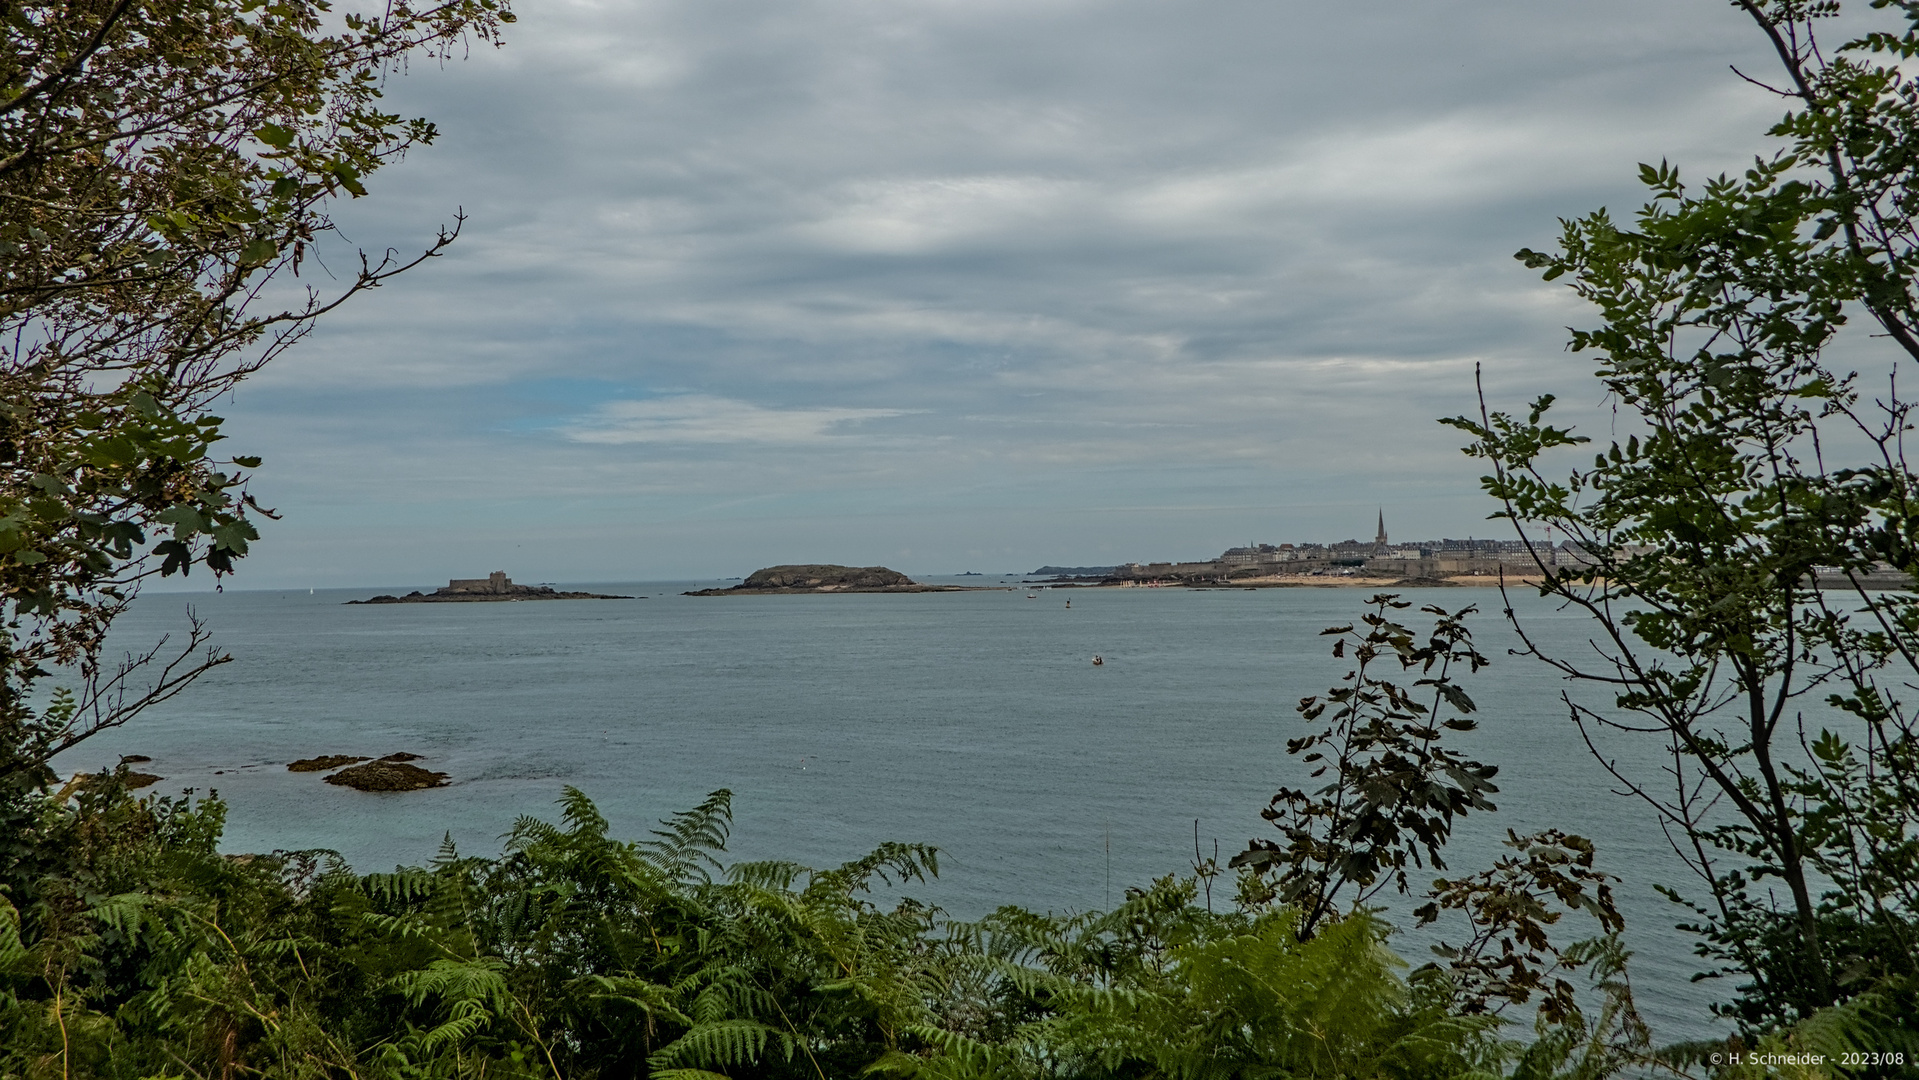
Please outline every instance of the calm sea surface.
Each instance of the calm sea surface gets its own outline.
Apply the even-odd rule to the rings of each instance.
[[[693,598],[678,594],[713,582],[569,584],[644,600],[344,607],[379,590],[148,595],[118,627],[124,648],[182,628],[191,607],[236,659],[172,702],[65,755],[63,770],[101,768],[130,753],[151,755],[163,791],[216,789],[233,806],[225,842],[231,851],[332,847],[365,871],[429,860],[446,832],[468,853],[490,853],[519,815],[550,815],[565,784],[584,789],[625,837],[725,786],[735,792],[734,856],[834,865],[887,840],[925,841],[941,848],[942,878],[908,891],[970,918],[1004,902],[1059,911],[1105,907],[1127,887],[1192,865],[1195,839],[1224,858],[1269,829],[1256,815],[1278,785],[1304,783],[1283,744],[1304,729],[1292,706],[1345,672],[1318,631],[1356,618],[1368,593],[1350,588],[1231,591],[1091,589],[940,594]],[[1500,618],[1497,591],[1461,588],[1408,592],[1407,598],[1454,608],[1479,603],[1478,642],[1495,663],[1467,685],[1481,705],[1482,729],[1457,741],[1501,768],[1500,812],[1469,823],[1453,847],[1456,871],[1482,865],[1505,831],[1558,827],[1595,838],[1604,867],[1623,876],[1641,1003],[1663,1040],[1706,1035],[1705,997],[1686,981],[1696,965],[1655,882],[1697,892],[1646,812],[1612,793],[1557,702],[1563,684],[1537,663],[1504,655],[1517,640]],[[455,781],[446,789],[400,794],[362,794],[283,769],[288,760],[326,753],[379,754],[417,752]],[[1583,623],[1526,595],[1513,598],[1537,637],[1571,650],[1586,640]],[[1428,941],[1407,933],[1396,946],[1417,964]],[[1623,746],[1623,755],[1657,768],[1653,747]]]

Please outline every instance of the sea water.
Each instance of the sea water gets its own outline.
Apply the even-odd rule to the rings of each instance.
[[[701,597],[681,593],[718,582],[578,583],[564,587],[634,595],[630,600],[346,606],[384,589],[147,594],[116,625],[116,644],[129,650],[169,633],[180,641],[192,611],[232,658],[178,697],[62,756],[63,772],[110,766],[126,753],[150,756],[163,793],[216,791],[229,802],[228,851],[333,848],[363,871],[427,862],[447,836],[465,853],[489,854],[521,815],[551,816],[566,785],[586,792],[621,836],[634,837],[721,787],[735,792],[731,857],[836,865],[891,839],[937,845],[941,877],[905,890],[965,918],[1008,903],[1057,912],[1107,908],[1132,887],[1275,833],[1258,815],[1279,786],[1309,786],[1284,744],[1308,729],[1294,705],[1336,683],[1350,662],[1332,658],[1324,627],[1355,622],[1369,593],[1351,588],[1233,590],[1011,588],[956,593]],[[1462,682],[1480,705],[1480,730],[1447,740],[1500,770],[1497,813],[1468,818],[1447,854],[1456,873],[1488,865],[1505,833],[1556,827],[1595,839],[1602,868],[1620,875],[1639,1002],[1663,1041],[1712,1034],[1688,939],[1671,928],[1683,913],[1653,891],[1657,883],[1699,893],[1646,807],[1618,795],[1568,719],[1559,678],[1538,661],[1507,654],[1519,645],[1496,589],[1454,588],[1406,591],[1416,603],[1485,609],[1470,622],[1492,666]],[[416,753],[453,779],[448,788],[393,794],[361,793],[283,768],[296,757]],[[1586,647],[1588,624],[1528,594],[1509,599],[1536,641],[1565,652]],[[1621,764],[1657,779],[1656,746],[1626,742]],[[1429,937],[1406,929],[1394,946],[1415,963],[1426,960]],[[1221,879],[1213,903],[1230,904],[1230,879]],[[1401,612],[1416,629],[1431,616]]]

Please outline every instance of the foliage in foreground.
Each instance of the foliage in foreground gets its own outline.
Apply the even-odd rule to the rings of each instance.
[[[1363,913],[1330,921],[1302,942],[1294,908],[1270,907],[1215,914],[1196,904],[1194,882],[1169,878],[1132,892],[1116,911],[1059,918],[1007,907],[976,923],[951,923],[912,899],[881,905],[869,893],[877,885],[918,881],[937,868],[932,849],[895,843],[830,871],[771,861],[718,866],[731,815],[723,790],[637,843],[615,840],[586,796],[568,791],[560,824],[522,819],[497,859],[461,857],[449,846],[427,867],[360,876],[326,853],[224,857],[215,851],[224,809],[216,799],[133,799],[103,783],[65,804],[47,803],[45,828],[72,852],[70,864],[0,902],[0,1077],[550,1077],[1422,1077],[1590,1074],[1583,1019],[1525,1057],[1498,1037],[1499,1019],[1459,1012],[1451,980],[1437,967],[1412,973],[1384,946],[1384,926]]]
[[[1660,820],[1693,881],[1654,883],[1682,908],[1709,977],[1732,987],[1716,1009],[1752,1036],[1919,1010],[1919,720],[1910,694],[1919,681],[1919,595],[1878,587],[1888,571],[1919,572],[1919,478],[1906,457],[1914,410],[1891,378],[1882,397],[1863,398],[1858,378],[1828,356],[1856,317],[1910,358],[1919,360],[1919,157],[1919,88],[1908,63],[1919,51],[1919,5],[1875,0],[1871,24],[1837,22],[1838,2],[1737,0],[1776,50],[1787,114],[1771,131],[1781,148],[1740,174],[1687,185],[1670,164],[1640,166],[1651,199],[1629,223],[1601,210],[1564,223],[1556,250],[1517,255],[1591,304],[1598,324],[1573,330],[1570,349],[1590,356],[1613,411],[1613,434],[1584,466],[1585,436],[1555,425],[1551,394],[1520,414],[1489,410],[1445,421],[1469,434],[1502,518],[1574,541],[1580,558],[1569,566],[1536,549],[1542,592],[1589,619],[1590,647],[1555,653],[1528,636],[1526,648],[1572,684],[1562,703],[1604,769]],[[1837,44],[1819,41],[1821,25],[1873,29]],[[1625,746],[1649,741],[1660,765],[1635,768]],[[1910,1029],[1892,1051],[1919,1053]]]
[[[370,175],[435,138],[433,124],[385,111],[382,88],[412,60],[450,61],[476,42],[495,42],[513,15],[503,0],[388,0],[367,13],[335,12],[329,0],[14,0],[0,7],[0,834],[26,827],[19,803],[44,781],[53,755],[172,696],[224,658],[195,621],[180,642],[159,641],[117,663],[104,645],[109,628],[149,576],[232,571],[272,511],[255,502],[247,483],[258,458],[221,453],[223,419],[210,413],[214,400],[302,338],[328,312],[446,249],[459,228],[441,229],[415,258],[347,250],[333,233],[332,207],[367,194]],[[54,670],[72,693],[56,708],[40,708]]]

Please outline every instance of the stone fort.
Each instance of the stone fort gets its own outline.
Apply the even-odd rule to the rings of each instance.
[[[525,587],[515,586],[503,571],[494,571],[485,579],[451,579],[447,587],[436,591],[442,594],[453,593],[472,593],[502,595],[511,593]]]

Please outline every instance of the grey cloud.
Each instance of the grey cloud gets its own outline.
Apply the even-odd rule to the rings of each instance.
[[[1475,363],[1497,396],[1576,388],[1583,363],[1561,359],[1562,328],[1584,314],[1510,261],[1514,248],[1550,242],[1556,216],[1637,204],[1633,163],[1669,155],[1696,174],[1740,165],[1779,106],[1726,72],[1727,63],[1764,65],[1763,41],[1718,0],[1513,0],[1465,5],[926,0],[662,0],[634,4],[526,3],[508,48],[394,81],[392,106],[439,121],[443,141],[375,179],[374,197],[342,208],[343,234],[358,245],[409,247],[462,204],[472,220],[452,252],[338,317],[243,392],[235,430],[274,460],[266,479],[289,493],[295,532],[361,498],[412,507],[409,527],[431,533],[438,506],[497,496],[505,514],[571,528],[581,499],[643,531],[666,503],[723,490],[749,513],[803,513],[738,486],[804,484],[911,530],[904,492],[987,492],[968,519],[990,524],[992,492],[1052,491],[1059,515],[1080,513],[1087,545],[1124,507],[1184,506],[1226,466],[1249,508],[1244,523],[1212,509],[1189,522],[1214,547],[1260,528],[1323,532],[1352,504],[1418,496],[1423,531],[1462,531],[1482,516],[1471,469],[1432,418],[1470,407]],[[1042,529],[1006,494],[1008,530],[1074,536],[1067,516]],[[696,564],[712,548],[681,539],[653,549],[662,563]],[[254,562],[272,574],[271,542]]]
[[[737,400],[701,394],[683,394],[644,400],[616,400],[599,404],[590,414],[561,428],[568,439],[580,443],[613,445],[637,443],[751,443],[787,446],[847,438],[849,427],[868,420],[902,415],[902,410],[845,408],[772,409]]]

